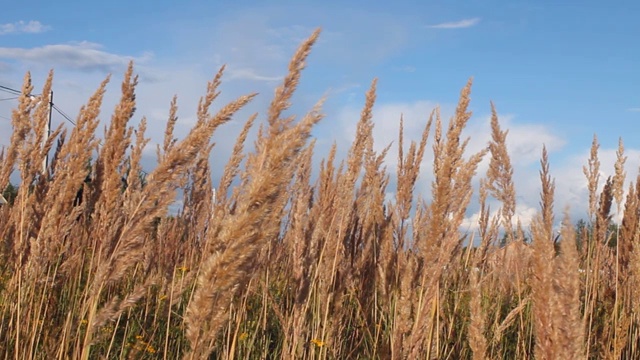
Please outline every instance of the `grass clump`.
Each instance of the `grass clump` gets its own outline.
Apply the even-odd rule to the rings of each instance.
[[[390,148],[375,152],[372,121],[378,84],[372,82],[346,159],[338,164],[336,145],[321,161],[317,176],[313,177],[315,145],[309,134],[322,117],[322,101],[298,120],[285,116],[311,50],[320,33],[316,31],[302,44],[290,62],[288,74],[276,91],[251,153],[243,149],[258,115],[248,117],[217,185],[212,178],[210,137],[253,99],[253,94],[243,96],[210,113],[223,78],[224,67],[216,74],[199,103],[196,124],[182,141],[174,138],[178,100],[171,102],[164,140],[157,150],[158,165],[147,177],[140,176],[142,151],[148,143],[144,117],[135,130],[130,124],[135,112],[137,78],[131,65],[124,76],[121,97],[100,141],[96,133],[108,77],[79,112],[74,129],[57,128],[46,137],[47,101],[35,102],[24,94],[12,115],[13,133],[0,158],[0,186],[7,201],[0,209],[0,352],[14,359],[119,358],[207,359],[260,358],[343,359],[471,358],[475,359],[638,358],[638,309],[640,177],[625,194],[624,148],[621,141],[614,175],[599,192],[598,142],[595,137],[585,173],[589,184],[589,221],[577,230],[565,215],[559,235],[554,232],[554,183],[545,149],[541,162],[541,209],[530,229],[523,229],[516,217],[516,191],[506,141],[509,132],[500,128],[497,112],[492,104],[492,141],[481,151],[469,155],[462,133],[472,115],[469,111],[471,80],[462,89],[456,113],[445,123],[436,108],[427,120],[420,141],[405,145],[401,118],[396,172],[392,175],[383,163]],[[481,175],[479,231],[470,234],[459,230],[472,198],[479,163],[488,157],[488,172]],[[429,144],[433,151],[431,195],[422,199],[414,193]],[[184,193],[184,207],[176,215],[167,211],[179,192]],[[614,203],[623,214],[620,224],[613,224],[611,212]],[[492,214],[487,204],[491,195],[502,207]],[[30,74],[26,74],[22,94],[32,93]],[[17,188],[8,182],[16,169],[21,179]],[[49,95],[53,77],[50,73],[42,92]],[[54,153],[47,167],[41,166],[50,152]]]

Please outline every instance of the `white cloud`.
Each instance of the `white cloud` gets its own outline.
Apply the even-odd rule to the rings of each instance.
[[[571,212],[574,217],[583,218],[587,217],[588,195],[588,186],[587,181],[583,173],[582,168],[586,164],[589,157],[589,149],[585,148],[581,153],[568,158],[562,166],[557,169],[554,174],[552,163],[552,175],[556,176],[556,182],[557,186],[556,195],[556,202],[558,206],[570,205]],[[601,192],[607,177],[614,175],[614,165],[616,161],[616,154],[617,148],[599,148],[598,157],[601,163],[600,168],[600,175],[598,192]],[[626,160],[625,167],[627,174],[624,187],[625,191],[625,197],[622,202],[626,201],[626,193],[630,182],[636,182],[636,178],[640,167],[640,149],[633,149],[627,148],[625,151]],[[612,208],[612,213],[616,212],[615,202]],[[619,213],[618,216],[614,216],[614,220],[620,221]]]
[[[514,167],[526,167],[539,162],[543,146],[545,146],[550,153],[559,150],[565,145],[565,141],[561,138],[555,135],[551,129],[544,125],[540,124],[514,122],[515,116],[507,114],[498,114],[500,125],[503,130],[508,130],[507,141],[507,147],[512,163]],[[464,132],[470,138],[469,151],[476,152],[487,146],[491,139],[490,116],[484,116],[478,122],[478,117],[472,118]],[[481,165],[480,170],[485,171],[488,164],[488,158]]]
[[[439,29],[457,29],[473,27],[479,23],[481,19],[479,18],[468,18],[470,19],[465,19],[458,21],[441,23],[427,26],[428,28]]]
[[[38,21],[33,20],[26,22],[21,20],[13,23],[0,24],[0,35],[15,34],[36,34],[51,30],[51,26],[44,25]]]
[[[570,215],[573,221],[587,218],[588,202],[588,184],[582,169],[586,165],[589,154],[589,149],[585,147],[581,152],[556,161],[550,160],[550,173],[556,184],[554,203],[555,207],[555,220],[557,225],[562,220],[564,210],[568,207]],[[532,218],[539,210],[540,183],[538,171],[540,167],[523,167],[514,162],[514,181],[516,189],[518,203],[516,213],[525,229],[529,226]],[[601,191],[608,176],[613,176],[616,157],[616,148],[600,148],[598,156],[601,163],[598,195]],[[626,162],[625,167],[627,174],[624,188],[625,194],[621,210],[624,210],[624,201],[630,182],[636,182],[637,171],[640,167],[640,149],[625,149]],[[478,213],[476,211],[465,219],[464,224],[472,229],[477,228]],[[620,223],[622,214],[617,214],[617,207],[614,202],[611,212],[615,221]],[[492,203],[490,208],[498,210],[499,203]]]
[[[640,112],[640,107],[633,107],[628,109],[626,109],[630,112]]]
[[[267,76],[258,74],[255,69],[249,68],[231,68],[228,72],[228,80],[232,80],[236,79],[256,81],[267,82],[277,82],[282,80],[283,76]]]
[[[61,67],[69,69],[84,71],[119,72],[125,68],[129,61],[133,60],[139,64],[147,62],[153,55],[146,53],[139,57],[125,56],[107,52],[103,50],[101,45],[89,42],[78,42],[80,43],[59,44],[47,45],[39,47],[29,48],[14,48],[0,47],[0,58],[16,60],[27,62],[33,64],[43,65],[49,68],[54,67],[54,68]]]
[[[511,222],[513,227],[517,226],[519,221],[523,229],[527,229],[531,224],[536,214],[538,213],[538,208],[524,204],[516,204],[515,217],[513,217]],[[471,215],[462,220],[460,228],[464,231],[477,231],[479,228],[480,211],[476,211]],[[491,217],[499,216],[498,215],[500,204],[496,203],[491,205],[491,209],[493,209],[490,214]]]
[[[392,143],[397,144],[391,148],[387,160],[388,166],[395,166],[397,162],[397,145],[399,130],[400,118],[403,117],[405,138],[406,145],[412,140],[419,141],[421,135],[432,111],[438,104],[427,100],[421,100],[410,103],[376,103],[373,108],[374,136],[374,146],[376,151],[380,151]],[[339,122],[342,128],[343,141],[352,141],[355,136],[358,122],[360,118],[361,107],[348,106],[342,109],[338,115]]]
[[[507,144],[514,170],[514,180],[517,196],[516,216],[514,220],[514,225],[518,219],[526,230],[538,210],[539,196],[539,161],[544,144],[551,154],[563,148],[565,141],[553,133],[552,129],[541,124],[514,122],[514,116],[499,114],[501,127],[509,130]],[[406,149],[411,141],[419,141],[431,111],[438,105],[434,102],[425,100],[407,103],[377,103],[373,108],[374,136],[374,148],[378,151],[393,143],[385,161],[390,177],[389,193],[395,191],[399,121],[401,114],[404,120],[404,145]],[[572,209],[584,203],[585,195],[582,191],[581,164],[572,166],[571,171],[551,163],[552,176],[557,176],[556,204],[560,206],[571,205]],[[475,153],[486,147],[491,139],[490,116],[472,116],[462,136],[471,138],[465,154],[469,155]],[[343,137],[339,142],[339,153],[344,157],[355,134],[356,124],[360,117],[360,108],[346,107],[338,115],[339,130]],[[416,185],[416,196],[420,196],[429,201],[431,188],[433,155],[432,149],[434,129],[432,128],[424,159],[421,165],[420,176]],[[460,227],[464,230],[476,230],[479,213],[477,197],[478,180],[485,175],[489,161],[488,155],[479,166],[474,181],[475,193],[468,207],[467,216]],[[446,131],[446,124],[456,108],[453,104],[441,105],[441,117],[443,121],[443,131]],[[496,211],[501,205],[494,200],[489,199],[492,211]]]
[[[20,21],[12,23],[0,24],[0,35],[14,34],[25,33],[33,34],[45,32],[52,28],[37,21],[32,20],[27,22],[23,21]]]
[[[438,104],[432,101],[420,100],[409,103],[375,103],[373,111],[375,149],[379,151],[392,143],[397,144],[400,119],[402,115],[404,122],[405,146],[412,140],[419,141],[423,130],[432,111]],[[540,124],[513,122],[514,116],[499,114],[501,128],[510,130],[507,139],[507,146],[514,167],[525,168],[540,161],[543,144],[550,153],[559,150],[565,145],[565,141],[553,133],[552,129]],[[486,147],[491,139],[490,116],[473,116],[462,135],[470,137],[467,154],[475,153]],[[361,108],[349,106],[342,109],[338,116],[343,132],[344,140],[351,141],[355,135],[357,123],[360,117]],[[443,128],[446,132],[446,125],[454,110],[454,104],[446,104],[441,106],[441,117],[444,123]],[[391,166],[395,166],[397,161],[396,156],[397,150],[394,145],[389,153],[387,163]],[[479,169],[480,172],[486,171],[484,162]],[[433,128],[429,140],[433,139]]]

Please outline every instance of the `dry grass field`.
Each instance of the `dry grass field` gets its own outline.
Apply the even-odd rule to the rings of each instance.
[[[566,214],[554,214],[554,183],[545,151],[541,154],[540,211],[530,227],[523,227],[515,219],[516,197],[506,136],[493,109],[491,144],[478,153],[469,154],[461,134],[469,119],[471,81],[462,89],[454,117],[443,122],[437,109],[430,116],[419,142],[403,143],[402,129],[398,136],[397,187],[392,188],[384,160],[387,151],[374,151],[372,114],[376,99],[376,81],[368,89],[355,136],[344,161],[337,160],[335,146],[314,170],[314,142],[309,138],[314,125],[322,120],[322,101],[299,118],[284,116],[319,31],[299,46],[290,63],[288,75],[278,87],[256,139],[247,138],[257,117],[248,118],[229,159],[217,184],[212,181],[210,163],[212,133],[254,98],[243,95],[214,114],[208,111],[218,95],[224,69],[220,69],[199,102],[197,122],[184,139],[174,139],[177,103],[171,103],[164,140],[158,149],[158,164],[148,176],[140,177],[142,152],[147,142],[144,119],[135,130],[129,123],[136,107],[135,92],[137,81],[132,65],[123,77],[121,100],[110,116],[104,137],[98,140],[97,130],[107,78],[80,110],[75,127],[54,129],[46,144],[47,101],[34,102],[24,94],[12,115],[13,135],[0,156],[0,188],[6,189],[13,172],[21,177],[17,189],[0,208],[0,352],[7,359],[468,359],[640,359],[638,323],[640,276],[640,180],[625,190],[624,150],[621,144],[613,178],[600,179],[597,139],[585,167],[590,193],[587,226],[575,227]],[[460,230],[475,190],[479,194],[481,213],[478,231],[469,234]],[[414,193],[420,172],[432,172],[431,194],[423,200]],[[178,193],[184,193],[184,207],[176,214],[168,211]],[[432,168],[420,167],[427,151],[435,153]],[[497,214],[486,205],[491,197],[502,204]],[[490,161],[489,171],[478,174],[478,165],[484,158]],[[34,91],[28,74],[21,91],[26,95]],[[611,219],[616,206],[624,215],[618,225]],[[39,93],[50,94],[52,75]],[[42,165],[48,152],[54,153],[45,172]],[[254,140],[255,150],[245,145]],[[480,178],[479,190],[472,185]]]

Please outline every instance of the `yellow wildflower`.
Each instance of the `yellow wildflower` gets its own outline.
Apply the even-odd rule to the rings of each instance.
[[[102,328],[101,329],[100,331],[105,333],[109,333],[113,332],[114,328],[110,326],[106,326]]]
[[[134,343],[130,343],[129,346],[133,346],[136,350],[144,351],[153,354],[155,354],[157,351],[151,344],[143,340],[145,338],[141,335],[136,335],[135,338],[137,339],[137,343],[133,344]]]
[[[326,345],[326,343],[321,340],[317,339],[311,339],[313,340],[309,341],[318,347],[322,347]]]

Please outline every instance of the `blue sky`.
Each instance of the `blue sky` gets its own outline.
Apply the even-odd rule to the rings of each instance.
[[[587,157],[592,135],[597,133],[602,144],[603,175],[611,173],[618,137],[623,136],[628,153],[629,179],[640,165],[640,46],[636,45],[640,28],[640,1],[620,1],[608,4],[600,1],[399,1],[395,2],[349,1],[243,1],[110,1],[103,2],[39,1],[3,9],[0,18],[0,85],[19,88],[25,71],[31,70],[38,89],[50,67],[57,71],[54,84],[55,103],[72,117],[108,72],[114,75],[102,116],[106,120],[118,96],[119,81],[129,59],[134,59],[141,78],[136,122],[144,114],[150,121],[150,137],[159,142],[171,97],[178,94],[181,119],[178,132],[184,134],[192,123],[198,98],[220,64],[229,66],[219,105],[239,95],[255,91],[261,92],[254,104],[217,135],[215,152],[223,161],[247,113],[265,109],[294,49],[318,26],[324,30],[310,58],[292,112],[301,114],[326,93],[325,120],[316,131],[320,153],[335,140],[345,152],[367,89],[373,77],[379,79],[378,101],[375,110],[377,148],[395,140],[400,113],[404,114],[409,136],[416,139],[431,109],[437,104],[449,115],[467,78],[474,77],[472,104],[475,116],[470,124],[473,151],[488,142],[489,101],[494,100],[505,126],[511,129],[509,143],[514,159],[521,214],[525,218],[537,207],[537,163],[543,142],[551,150],[552,170],[558,181],[558,205],[570,205],[578,216],[584,215],[585,191],[581,168]],[[0,101],[0,144],[7,144],[11,100]],[[428,174],[424,177],[422,192],[428,192]],[[57,115],[53,123],[65,121]],[[0,99],[11,97],[0,92]]]

